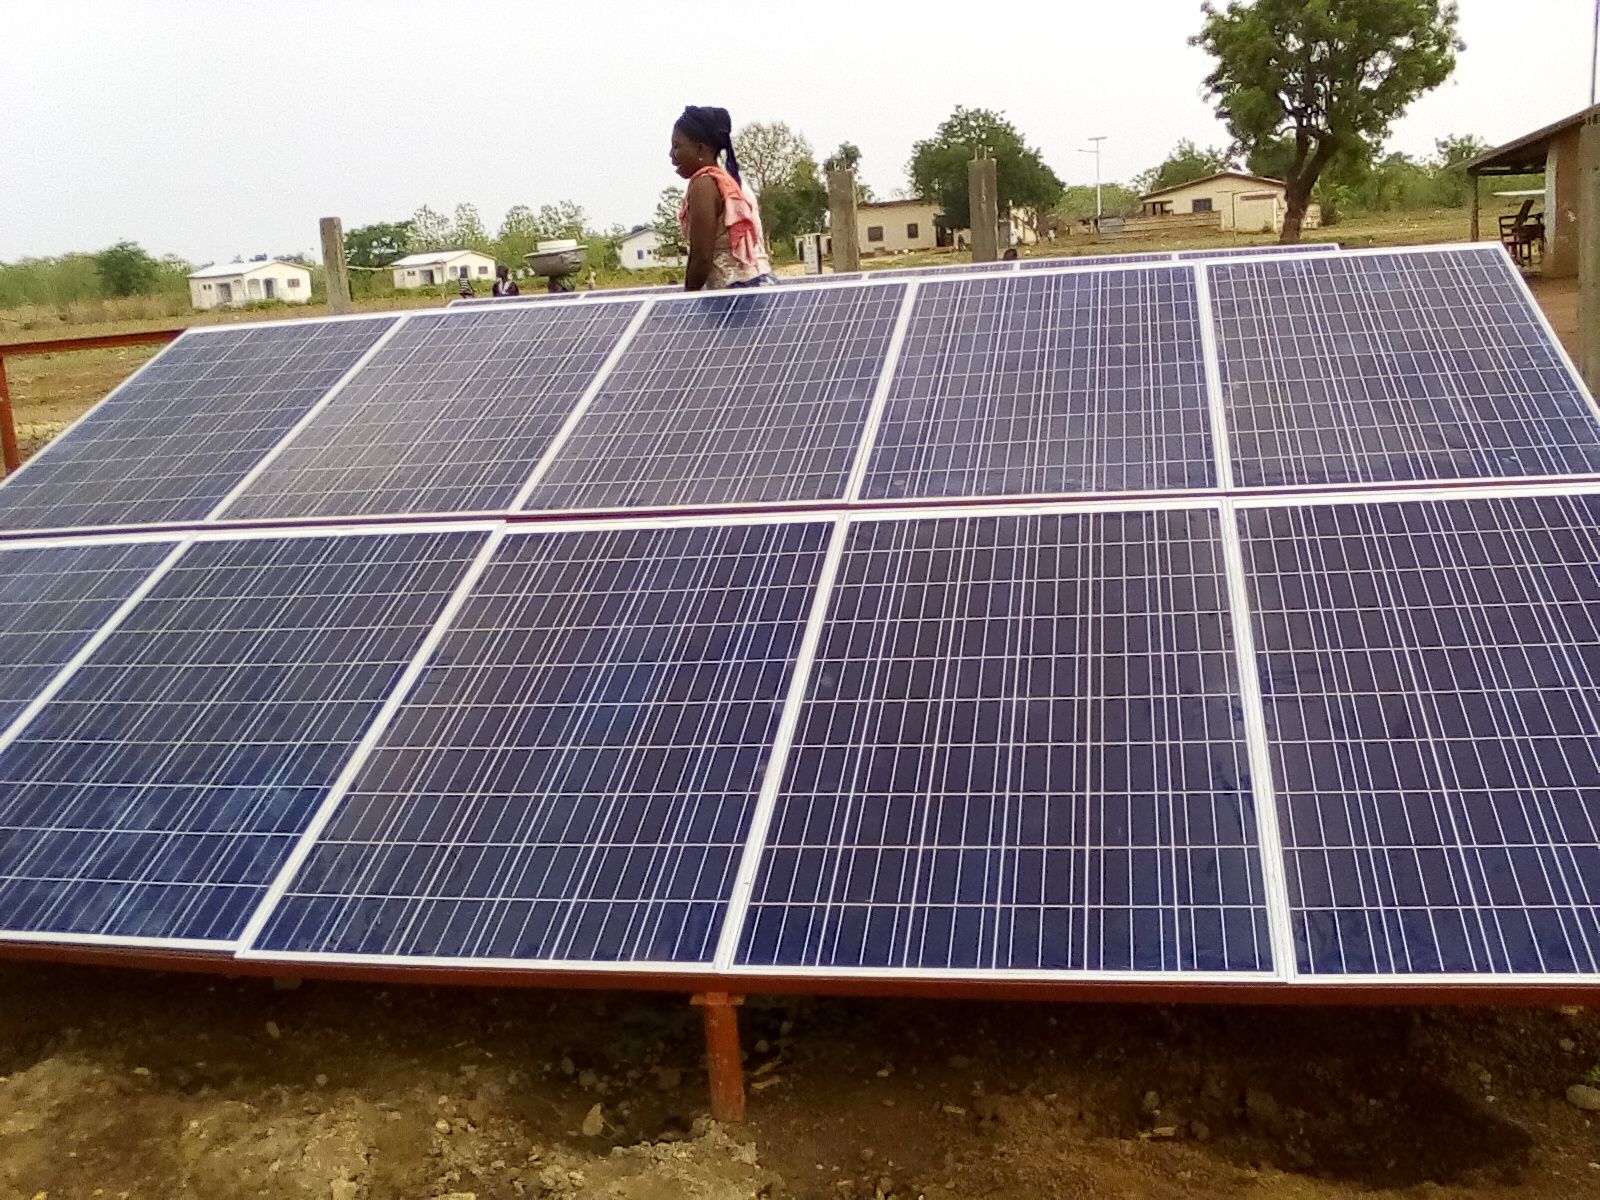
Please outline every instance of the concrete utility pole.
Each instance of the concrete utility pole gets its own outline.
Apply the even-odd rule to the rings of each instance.
[[[349,277],[346,259],[341,220],[335,216],[320,219],[320,229],[323,260],[325,271],[329,311],[333,314],[348,313],[352,310]]]
[[[1600,119],[1590,115],[1584,122],[1580,134],[1578,185],[1577,193],[1578,225],[1579,323],[1578,366],[1592,394],[1600,394]]]
[[[835,273],[857,272],[860,268],[855,174],[851,169],[841,169],[828,171],[828,181],[832,261]]]
[[[993,262],[999,259],[999,226],[997,168],[995,160],[988,158],[970,160],[968,170],[970,227],[972,239],[972,262]]]

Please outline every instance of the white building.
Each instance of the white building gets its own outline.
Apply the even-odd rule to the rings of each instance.
[[[626,269],[641,270],[657,267],[681,267],[685,261],[680,257],[660,255],[660,239],[652,226],[637,226],[619,241],[619,253],[621,266]]]
[[[1248,233],[1280,231],[1287,211],[1286,184],[1282,181],[1235,171],[1225,171],[1205,178],[1155,191],[1140,198],[1144,217],[1169,218],[1188,218],[1208,224],[1214,222],[1221,230]],[[1313,204],[1308,207],[1303,228],[1320,228],[1321,206]]]
[[[438,285],[450,280],[462,279],[492,281],[495,276],[495,260],[490,256],[473,250],[444,250],[407,255],[391,264],[394,286],[398,289]]]
[[[226,306],[238,307],[252,302],[277,301],[304,303],[310,300],[312,274],[309,269],[298,264],[272,259],[263,258],[246,261],[211,265],[190,274],[191,302],[194,308],[203,310]]]

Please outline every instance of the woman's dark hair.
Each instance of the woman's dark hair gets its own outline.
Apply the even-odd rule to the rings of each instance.
[[[731,117],[726,109],[720,107],[688,105],[675,123],[674,128],[690,139],[725,155],[727,172],[736,180],[742,181],[732,141]]]

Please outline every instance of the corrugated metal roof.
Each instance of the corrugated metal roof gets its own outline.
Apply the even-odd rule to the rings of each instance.
[[[389,267],[417,267],[445,263],[468,254],[478,254],[486,259],[492,257],[482,252],[466,249],[457,249],[432,252],[424,252],[405,256],[392,262]]]
[[[239,262],[214,264],[190,273],[188,279],[240,276],[263,268],[274,267],[290,267],[300,270],[310,270],[301,264],[288,262],[284,260],[270,259]]]

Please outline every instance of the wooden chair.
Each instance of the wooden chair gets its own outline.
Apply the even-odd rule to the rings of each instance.
[[[1499,218],[1501,240],[1518,264],[1529,268],[1542,257],[1545,241],[1543,214],[1532,212],[1534,197],[1525,199],[1516,215],[1504,215]]]

